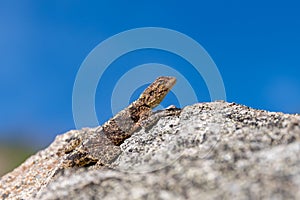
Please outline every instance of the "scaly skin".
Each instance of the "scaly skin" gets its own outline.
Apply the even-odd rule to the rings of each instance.
[[[153,108],[160,104],[160,103],[171,89],[176,82],[176,78],[172,77],[158,77],[140,96],[140,97],[126,108],[118,113],[117,115],[105,123],[94,132],[87,132],[70,139],[69,146],[65,149],[66,156],[64,162],[63,160],[62,168],[78,167],[84,167],[93,165],[98,166],[104,166],[108,165],[117,158],[121,151],[119,146],[123,143],[125,139],[129,138],[137,129],[141,128],[142,124],[153,124],[147,122],[151,115]],[[166,114],[168,115],[173,112],[178,114],[178,109],[173,111],[171,107]]]
[[[126,139],[131,136],[133,132],[140,128],[140,123],[143,121],[148,119],[152,112],[152,109],[159,105],[160,103],[175,84],[177,79],[173,77],[158,77],[151,85],[147,87],[137,100],[132,103],[126,108],[118,113],[118,114],[103,125],[103,129],[104,133],[115,145],[119,145]]]

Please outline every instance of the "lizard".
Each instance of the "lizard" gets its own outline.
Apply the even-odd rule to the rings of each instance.
[[[159,77],[143,91],[137,100],[133,102],[126,108],[121,111],[94,131],[89,130],[81,134],[76,135],[68,139],[68,144],[64,149],[65,157],[62,163],[62,168],[82,167],[97,166],[96,168],[99,168],[103,166],[108,166],[120,155],[121,151],[120,145],[136,131],[142,128],[146,128],[155,123],[161,116],[178,115],[182,111],[174,106],[172,106],[160,112],[153,113],[152,109],[159,105],[160,103],[176,83],[176,77],[163,76]]]

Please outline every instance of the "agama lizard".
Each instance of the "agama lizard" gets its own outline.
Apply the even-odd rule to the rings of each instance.
[[[144,91],[137,100],[130,104],[128,107],[121,111],[114,117],[105,123],[93,132],[89,131],[73,137],[68,141],[69,145],[65,148],[65,157],[61,168],[80,167],[85,167],[93,165],[101,167],[102,166],[106,166],[116,159],[121,152],[120,145],[136,131],[140,128],[149,126],[149,124],[153,124],[157,118],[153,118],[152,109],[160,104],[160,103],[171,89],[176,82],[176,78],[163,76],[164,77],[159,77],[148,87]],[[180,113],[180,109],[172,107],[165,109],[163,114],[154,114],[160,116],[172,115]]]

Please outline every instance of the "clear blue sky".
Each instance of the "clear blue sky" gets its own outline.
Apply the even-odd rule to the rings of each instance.
[[[72,114],[72,90],[77,71],[88,53],[102,41],[118,33],[129,29],[141,27],[163,27],[179,31],[189,36],[201,44],[210,55],[218,67],[226,87],[227,101],[235,102],[259,109],[292,113],[300,113],[300,5],[299,1],[253,1],[249,2],[237,1],[180,1],[136,1],[105,1],[69,1],[30,1],[0,0],[0,141],[13,138],[30,143],[34,142],[38,146],[48,145],[58,133],[62,133],[75,127]],[[117,60],[115,64],[132,66],[150,62],[157,62],[174,66],[182,61],[175,56],[162,51],[144,51],[125,56]],[[100,101],[104,86],[99,86],[97,91],[96,106],[99,121],[103,122],[111,116],[111,112],[105,110],[106,104],[109,100]],[[204,86],[203,101],[208,101],[207,92]],[[111,84],[109,79],[101,81],[107,85]],[[108,77],[114,76],[108,72]]]

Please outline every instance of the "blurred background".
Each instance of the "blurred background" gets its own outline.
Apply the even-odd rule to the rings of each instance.
[[[175,30],[190,36],[204,47],[216,64],[222,76],[226,89],[227,101],[240,103],[254,108],[289,113],[300,113],[300,20],[300,1],[258,1],[244,2],[236,0],[218,1],[187,1],[179,3],[174,1],[83,1],[75,0],[71,1],[57,0],[46,1],[30,0],[21,1],[11,0],[0,0],[0,164],[0,176],[23,162],[28,156],[49,145],[57,135],[75,128],[72,113],[72,91],[77,72],[86,55],[102,41],[122,31],[140,27],[163,27]],[[96,96],[96,108],[99,122],[102,123],[112,117],[112,113],[106,109],[110,102],[109,95],[112,89],[107,87],[114,84],[115,73],[124,73],[117,70],[119,65],[131,67],[140,64],[154,62],[165,64],[176,68],[180,65],[189,67],[187,63],[173,54],[157,50],[142,50],[124,56],[117,60],[99,83]],[[204,93],[201,101],[210,101],[204,82],[198,89]],[[145,86],[132,94],[133,101],[146,86]],[[174,98],[168,97],[164,104],[174,104]],[[184,75],[188,77],[188,69]]]

